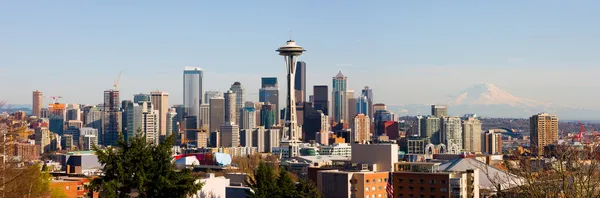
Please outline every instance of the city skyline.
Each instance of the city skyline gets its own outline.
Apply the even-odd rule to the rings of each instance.
[[[205,70],[205,90],[226,91],[231,83],[238,81],[245,85],[248,100],[256,101],[261,77],[276,76],[281,83],[285,79],[281,67],[280,59],[269,54],[293,27],[293,36],[314,51],[300,59],[306,62],[307,96],[312,94],[312,85],[331,85],[329,79],[340,70],[351,79],[347,89],[360,90],[365,86],[372,87],[377,101],[389,104],[444,104],[443,96],[455,93],[478,82],[493,83],[519,96],[545,102],[584,108],[600,109],[600,105],[595,100],[600,83],[593,77],[600,69],[592,52],[597,51],[598,41],[595,37],[600,29],[575,22],[593,20],[599,18],[593,8],[598,6],[596,2],[574,4],[557,2],[540,4],[531,2],[521,2],[517,7],[501,2],[457,3],[426,6],[422,3],[407,3],[341,4],[326,2],[318,9],[307,3],[299,3],[298,8],[315,12],[324,20],[320,23],[316,17],[291,18],[290,24],[280,23],[280,19],[266,20],[262,23],[254,22],[279,15],[281,11],[268,6],[259,10],[243,10],[243,4],[233,6],[231,11],[241,13],[219,20],[205,20],[206,16],[220,14],[212,12],[200,14],[175,14],[194,8],[208,9],[223,6],[215,2],[193,6],[171,5],[163,8],[159,5],[138,5],[140,10],[116,10],[108,2],[101,9],[86,2],[64,5],[43,2],[38,7],[11,2],[0,8],[0,21],[7,23],[5,34],[0,40],[6,46],[0,55],[0,65],[6,66],[0,78],[13,82],[23,82],[18,87],[6,89],[3,99],[12,104],[30,104],[32,91],[38,89],[46,96],[61,95],[64,103],[100,104],[101,92],[110,89],[119,72],[123,71],[119,86],[122,99],[131,99],[134,93],[149,93],[154,90],[169,92],[171,105],[182,104],[181,71],[185,66],[196,66]],[[239,43],[255,46],[257,52],[248,52],[235,60],[227,58],[232,49],[228,47]],[[153,11],[164,11],[170,16],[158,21],[139,19]],[[114,11],[115,15],[100,21],[100,14]],[[550,80],[545,81],[533,80],[530,76],[542,76]],[[468,17],[456,13],[467,12],[483,17]],[[24,8],[32,13],[27,16],[15,11]],[[338,17],[350,17],[336,25]],[[244,34],[237,33],[238,27],[249,31]],[[385,12],[395,7],[400,8],[400,12]],[[398,27],[383,26],[394,21]],[[28,77],[24,82],[19,76],[26,73]],[[64,12],[54,15],[50,13],[58,9]],[[537,9],[535,17],[527,13]],[[389,86],[390,82],[406,86]],[[45,97],[43,107],[51,101]],[[372,75],[384,80],[373,81]],[[240,19],[239,15],[248,15],[247,19]],[[441,9],[450,5],[455,9]],[[166,29],[160,32],[151,32],[157,29]],[[201,24],[197,28],[190,24]]]

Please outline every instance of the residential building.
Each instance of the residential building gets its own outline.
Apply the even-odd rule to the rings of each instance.
[[[97,129],[86,127],[79,129],[80,133],[79,137],[78,146],[81,150],[91,150],[93,149],[93,145],[98,145],[98,129]]]
[[[122,113],[120,112],[120,108],[119,91],[115,90],[108,90],[104,92],[104,111],[103,128],[101,138],[103,146],[116,146],[119,132],[122,128]]]
[[[462,124],[463,134],[463,149],[468,152],[472,152],[476,153],[482,151],[481,147],[482,141],[481,143],[482,131],[482,125],[481,120],[477,119],[476,115],[468,115],[470,116],[465,116],[465,117]]]
[[[444,105],[431,105],[431,115],[434,116],[438,118],[442,118],[443,117],[448,116],[447,111],[447,107]]]
[[[392,177],[393,179],[394,193],[393,197],[433,197],[448,198],[452,197],[469,198],[479,198],[479,169],[471,169],[464,172],[437,172],[433,173],[429,172],[394,172]]]
[[[166,134],[165,134],[167,137],[173,134],[177,135],[179,132],[179,123],[177,120],[177,113],[175,108],[170,108],[166,116]]]
[[[482,151],[488,154],[502,154],[502,134],[498,132],[493,132],[495,131],[491,130],[483,134],[483,149]]]
[[[462,134],[462,128],[461,119],[458,117],[447,117],[445,116],[441,118],[441,123],[442,127],[440,139],[442,140],[442,144],[446,145],[448,153],[453,154],[457,154],[463,151]]]
[[[354,117],[354,124],[352,130],[351,141],[349,142],[354,143],[365,143],[371,140],[371,136],[370,129],[371,124],[369,116],[363,114],[359,114]]]
[[[160,91],[154,91],[152,92],[151,93],[151,101],[153,108],[153,109],[158,111],[158,136],[162,139],[164,139],[167,135],[167,130],[168,132],[167,125],[167,114],[169,111],[168,97],[169,97],[168,93]]]
[[[143,102],[141,103],[135,103],[130,107],[128,107],[127,115],[128,119],[127,128],[128,128],[128,132],[127,136],[131,138],[136,136],[140,132],[145,135],[147,143],[158,143],[159,141],[158,125],[159,121],[159,111],[154,109],[152,103],[148,102]]]
[[[37,90],[33,91],[33,98],[32,107],[33,115],[39,118],[41,117],[41,112],[43,104],[43,95],[41,91]]]
[[[379,172],[367,171],[355,172],[335,170],[323,170],[318,172],[317,173],[317,186],[324,196],[325,197],[371,198],[375,197],[379,198],[384,197],[388,197],[386,189],[388,182],[389,172]]]
[[[352,163],[369,164],[375,164],[377,168],[372,171],[393,171],[394,163],[398,162],[398,144],[352,144]]]
[[[245,107],[241,109],[240,120],[240,128],[243,129],[253,129],[257,127],[256,124],[256,116],[255,109],[252,105],[252,107]]]
[[[544,147],[548,145],[556,143],[558,140],[558,118],[556,115],[552,115],[545,113],[539,113],[541,114],[533,115],[530,119],[530,134],[531,132],[530,143],[533,154],[540,156],[544,154]]]
[[[47,127],[40,127],[35,130],[35,143],[40,149],[40,153],[46,153],[52,151],[51,146],[51,139],[50,137],[52,133]]]
[[[428,138],[428,142],[429,142],[436,145],[441,143],[442,142],[440,139],[441,133],[440,135],[441,129],[441,119],[433,116],[417,116],[417,122],[419,134],[420,137]]]
[[[241,121],[241,115],[243,106],[244,108],[245,96],[245,90],[243,86],[242,86],[240,82],[236,82],[232,84],[230,90],[234,92],[235,94],[235,105],[236,121],[235,119],[236,124],[240,125]]]

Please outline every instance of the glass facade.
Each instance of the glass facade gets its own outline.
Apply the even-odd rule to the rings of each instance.
[[[199,117],[199,108],[202,103],[203,99],[203,71],[199,68],[185,68],[184,72],[183,81],[183,88],[184,86],[183,95],[184,93],[183,100],[183,104],[185,109],[184,116],[194,116]]]

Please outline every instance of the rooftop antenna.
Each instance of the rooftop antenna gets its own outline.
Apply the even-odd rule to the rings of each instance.
[[[293,41],[292,36],[292,29],[290,29],[290,41]]]

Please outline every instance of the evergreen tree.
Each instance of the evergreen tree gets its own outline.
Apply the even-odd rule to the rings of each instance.
[[[319,198],[323,197],[321,192],[320,191],[313,182],[304,179],[300,179],[296,189],[297,195],[296,197],[301,198]]]
[[[296,187],[295,183],[290,176],[288,172],[284,170],[280,170],[279,175],[277,179],[277,184],[279,197],[288,198],[292,198],[295,196],[296,192]]]
[[[278,197],[278,193],[276,180],[276,176],[272,168],[262,162],[260,162],[254,174],[254,178],[250,177],[248,180],[249,185],[254,192],[249,194],[248,197],[261,198],[265,198],[270,197],[268,198]]]
[[[158,145],[146,142],[145,136],[138,129],[138,134],[134,137],[129,138],[126,142],[121,134],[117,143],[119,148],[109,147],[105,149],[101,149],[94,147],[99,161],[103,166],[103,175],[92,180],[88,190],[93,191],[98,191],[106,197],[128,197],[136,194],[140,197],[185,197],[190,194],[195,193],[202,188],[202,184],[197,181],[197,177],[192,175],[190,170],[186,169],[179,171],[174,169],[174,165],[171,162],[172,158],[171,146],[174,140],[174,135],[170,136],[163,142]]]

